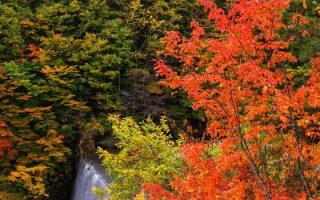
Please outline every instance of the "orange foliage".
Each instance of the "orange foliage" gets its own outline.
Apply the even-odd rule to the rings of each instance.
[[[188,144],[182,149],[186,165],[182,170],[182,174],[175,175],[173,180],[166,187],[170,187],[173,192],[166,191],[162,185],[145,183],[144,190],[149,192],[151,199],[295,199],[316,196],[319,189],[320,170],[319,145],[320,131],[319,127],[320,91],[320,57],[316,58],[311,61],[313,65],[309,80],[298,89],[294,89],[293,75],[288,72],[287,65],[297,61],[288,49],[289,45],[287,41],[282,40],[277,32],[288,27],[282,23],[282,10],[289,8],[289,1],[283,0],[244,0],[234,1],[230,9],[226,12],[211,1],[207,0],[199,0],[200,4],[204,6],[208,14],[208,19],[214,23],[214,27],[221,37],[213,38],[206,36],[206,31],[195,22],[190,23],[193,29],[190,39],[183,37],[177,32],[168,32],[164,39],[166,50],[158,54],[163,57],[177,60],[182,65],[179,70],[168,65],[162,60],[157,60],[155,68],[158,74],[165,77],[160,83],[175,89],[182,88],[187,92],[189,98],[193,100],[192,108],[196,110],[201,109],[205,112],[209,122],[206,132],[214,138],[220,138],[221,144],[221,155],[210,158],[202,157],[207,147],[203,144]],[[309,22],[298,16],[294,16],[294,20],[299,17],[299,27]]]
[[[29,44],[27,48],[28,52],[29,50],[29,55],[28,53],[27,57],[32,58],[32,62],[39,62],[45,59],[45,56],[42,52],[41,54],[41,50],[34,44]]]

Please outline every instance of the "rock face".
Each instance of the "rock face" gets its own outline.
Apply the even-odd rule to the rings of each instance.
[[[111,178],[110,178],[106,176],[104,168],[102,167],[98,161],[82,158],[80,158],[77,175],[74,187],[73,195],[71,199],[74,200],[95,200],[99,199],[93,194],[92,189],[93,187],[102,188],[106,188],[108,184],[112,181]]]

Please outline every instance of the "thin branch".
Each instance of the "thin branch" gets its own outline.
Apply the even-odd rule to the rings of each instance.
[[[295,119],[292,114],[293,110],[291,106],[289,108],[289,117],[292,130],[296,140],[295,147],[297,151],[299,154],[298,158],[296,160],[296,167],[303,182],[306,188],[309,197],[313,197],[309,183],[304,175],[304,171],[301,166],[300,159],[301,157],[304,161],[305,160],[303,157],[300,146],[300,139],[299,135],[297,131]],[[286,76],[286,69],[284,65],[283,63],[282,68],[285,86],[287,93],[289,99],[291,100],[291,95],[288,83]]]

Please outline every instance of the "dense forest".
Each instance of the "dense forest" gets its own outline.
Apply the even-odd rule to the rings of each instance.
[[[0,200],[44,199],[53,200],[69,199],[77,171],[76,166],[80,157],[98,156],[113,181],[105,188],[92,188],[98,198],[143,200],[148,199],[188,200],[241,199],[320,199],[320,2],[312,0],[0,0]]]

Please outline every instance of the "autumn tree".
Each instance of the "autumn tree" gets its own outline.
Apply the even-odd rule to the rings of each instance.
[[[117,154],[98,148],[98,154],[102,160],[108,174],[109,175],[114,178],[113,182],[107,187],[105,192],[109,194],[110,199],[131,199],[137,195],[141,189],[141,184],[145,181],[152,183],[160,182],[164,183],[168,182],[172,174],[177,171],[181,163],[181,159],[179,155],[179,149],[176,143],[170,140],[170,136],[168,136],[169,128],[165,119],[166,118],[162,118],[159,125],[156,124],[149,118],[138,124],[130,117],[122,119],[116,116],[111,116],[108,118],[111,122],[115,138],[119,140],[117,147],[121,150]]]
[[[51,107],[36,107],[32,106],[32,96],[23,92],[20,87],[17,86],[16,82],[7,77],[3,68],[0,68],[0,110],[1,114],[0,119],[0,158],[1,168],[0,199],[23,199],[27,198],[38,199],[42,199],[48,196],[48,191],[49,175],[54,176],[59,172],[57,169],[59,164],[66,161],[70,150],[63,145],[63,136],[56,131],[57,123],[52,123],[54,116],[51,111]]]
[[[144,188],[150,193],[150,197],[156,199],[164,198],[169,199],[208,199],[215,198],[238,199],[263,198],[268,199],[317,197],[319,190],[319,105],[319,55],[312,57],[306,80],[301,84],[296,84],[293,74],[298,69],[291,66],[301,62],[298,57],[292,56],[292,47],[288,43],[295,35],[285,38],[281,37],[280,32],[292,28],[301,30],[309,21],[301,14],[297,13],[293,15],[291,21],[295,22],[289,25],[283,22],[283,15],[290,7],[290,1],[281,0],[259,1],[240,0],[231,2],[230,8],[226,10],[218,7],[213,1],[201,0],[199,2],[208,14],[208,19],[212,21],[212,28],[215,32],[216,38],[206,34],[206,30],[195,21],[190,24],[193,30],[190,38],[183,37],[179,33],[174,31],[168,32],[164,40],[167,49],[159,53],[164,59],[157,60],[156,67],[158,74],[165,77],[161,84],[176,89],[181,88],[188,93],[188,98],[193,99],[192,108],[196,110],[200,109],[204,111],[208,120],[207,134],[212,138],[219,139],[221,154],[213,158],[203,157],[208,148],[205,144],[195,144],[192,148],[184,147],[185,162],[189,166],[169,184],[174,192],[163,190],[161,185],[148,185]]]

